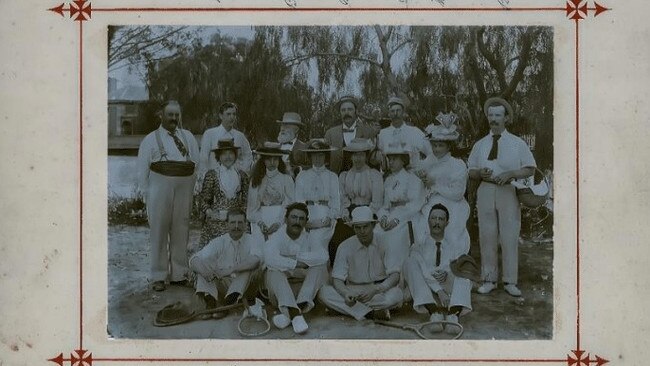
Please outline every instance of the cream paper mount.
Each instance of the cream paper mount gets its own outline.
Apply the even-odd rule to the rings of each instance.
[[[179,2],[78,0],[66,2],[23,1],[1,3],[0,42],[6,51],[2,77],[2,105],[4,120],[15,124],[2,139],[5,185],[0,191],[7,216],[3,222],[2,264],[3,320],[0,331],[3,361],[15,365],[257,364],[404,364],[551,364],[575,366],[644,364],[650,355],[642,343],[648,322],[639,296],[649,284],[638,259],[648,256],[644,219],[647,215],[647,131],[634,121],[650,112],[640,96],[647,95],[648,42],[637,42],[650,34],[645,15],[648,6],[639,1],[529,1],[322,1],[317,4],[298,0],[254,2],[214,1],[185,1]],[[512,341],[476,340],[446,341],[394,340],[176,340],[110,339],[107,334],[107,194],[107,26],[119,24],[231,25],[252,24],[280,25],[393,24],[428,25],[540,25],[554,27],[554,168],[555,220],[553,270],[553,337],[549,340]],[[611,121],[630,121],[612,130]]]

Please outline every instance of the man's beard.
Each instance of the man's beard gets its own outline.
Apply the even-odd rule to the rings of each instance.
[[[278,136],[277,138],[278,142],[282,144],[291,142],[294,139],[295,135],[289,132],[283,132],[281,131]]]

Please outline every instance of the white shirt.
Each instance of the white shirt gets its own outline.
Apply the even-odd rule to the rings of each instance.
[[[343,138],[345,142],[345,146],[348,146],[353,139],[355,138],[356,134],[357,125],[357,121],[355,120],[352,125],[348,128],[345,124],[344,122],[342,125],[342,129],[345,130],[349,129],[352,132],[343,132]]]
[[[141,142],[138,152],[137,166],[138,174],[138,188],[143,195],[148,191],[150,168],[150,163],[159,161],[163,159],[158,144],[155,131],[159,131],[161,142],[166,154],[166,160],[171,161],[183,161],[190,160],[196,163],[199,161],[199,149],[195,138],[190,131],[178,128],[173,132],[185,146],[188,151],[188,157],[182,155],[168,130],[164,129],[161,125],[158,129],[148,134]]]
[[[288,152],[288,154],[284,154],[282,155],[282,159],[285,164],[288,164],[290,159],[291,153],[293,150],[294,145],[297,140],[296,136],[291,142],[283,143],[281,145],[280,149],[283,151]]]
[[[506,171],[517,170],[526,167],[536,167],[536,163],[529,147],[524,140],[504,130],[501,135],[498,141],[498,150],[497,159],[493,160],[488,160],[489,153],[492,147],[493,141],[492,132],[476,142],[473,147],[468,159],[468,165],[469,169],[476,169],[489,168],[493,170],[492,178]]]
[[[296,178],[296,184],[295,199],[297,202],[316,201],[327,201],[329,210],[328,217],[335,219],[339,217],[340,213],[340,206],[341,202],[338,177],[331,171],[322,166],[320,170],[312,167],[311,169],[301,171]]]
[[[428,285],[435,291],[441,289],[440,284],[433,278],[432,274],[436,271],[443,271],[450,272],[450,262],[464,254],[469,253],[469,243],[465,246],[459,242],[453,243],[443,238],[440,248],[441,252],[440,264],[436,267],[437,251],[436,240],[428,234],[423,240],[415,244],[411,249],[411,255],[418,263]]]
[[[253,158],[251,148],[249,142],[243,133],[233,128],[228,132],[221,124],[219,126],[206,130],[203,135],[201,141],[199,177],[202,178],[207,171],[211,169],[216,169],[219,164],[215,156],[212,151],[217,145],[219,140],[228,139],[233,139],[235,147],[239,147],[237,155],[237,159],[235,164],[237,168],[248,174],[251,168]]]
[[[286,233],[287,225],[282,225],[271,237],[264,247],[264,260],[267,268],[282,271],[289,271],[295,269],[297,262],[300,261],[311,267],[324,264],[328,261],[329,255],[323,246],[309,240],[309,235],[303,230],[300,236],[295,240],[291,239]]]
[[[231,238],[230,234],[227,233],[212,240],[202,249],[189,259],[189,264],[192,269],[204,277],[209,279],[213,278],[217,269],[223,269],[241,264],[250,256],[254,256],[261,260],[262,256],[261,250],[252,238],[250,234],[244,233],[242,237],[236,241]]]
[[[400,128],[396,128],[392,125],[381,130],[378,136],[377,148],[384,153],[387,149],[390,150],[398,147],[410,150],[410,165],[413,167],[417,167],[422,159],[419,154],[422,154],[426,157],[432,154],[431,146],[424,133],[416,127],[403,123]]]

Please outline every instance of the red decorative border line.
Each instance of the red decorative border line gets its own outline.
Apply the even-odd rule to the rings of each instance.
[[[596,355],[592,356],[581,348],[580,295],[581,282],[580,274],[580,110],[579,21],[587,18],[590,12],[595,17],[611,9],[593,1],[593,7],[589,7],[589,0],[566,0],[565,7],[383,7],[312,7],[300,8],[293,6],[286,0],[288,7],[259,7],[255,8],[229,7],[112,7],[94,8],[89,0],[75,0],[67,4],[63,3],[47,10],[79,22],[79,183],[79,347],[67,359],[61,352],[58,356],[47,360],[62,366],[68,364],[72,366],[92,366],[93,362],[166,362],[170,363],[187,362],[311,362],[365,362],[386,363],[391,362],[432,363],[546,363],[565,364],[569,366],[602,366],[610,361]],[[566,17],[575,22],[575,122],[576,138],[575,142],[576,154],[576,273],[576,348],[563,358],[553,359],[470,359],[357,359],[333,358],[311,359],[287,358],[144,358],[93,358],[92,353],[83,348],[83,196],[83,43],[83,22],[90,20],[93,12],[169,12],[173,13],[184,12],[330,12],[328,11],[345,12],[553,12],[565,12]]]

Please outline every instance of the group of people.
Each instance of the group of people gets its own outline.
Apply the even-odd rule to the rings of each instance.
[[[453,262],[470,251],[470,239],[466,227],[470,211],[465,195],[468,178],[480,180],[477,201],[481,257],[480,294],[486,294],[498,287],[498,246],[502,249],[502,279],[505,291],[514,297],[522,295],[517,285],[520,208],[512,181],[532,177],[536,163],[526,142],[506,130],[506,124],[512,122],[513,110],[508,102],[500,98],[489,98],[484,107],[491,133],[475,143],[467,162],[449,155],[453,144],[459,137],[456,114],[441,114],[423,131],[404,122],[405,102],[396,96],[387,101],[389,126],[367,125],[357,114],[357,100],[345,96],[338,101],[341,123],[327,130],[323,138],[302,142],[297,135],[304,125],[299,114],[287,111],[277,122],[281,128],[276,141],[264,143],[253,151],[245,135],[234,128],[237,117],[237,105],[225,102],[219,109],[220,126],[206,130],[199,147],[192,133],[181,128],[181,106],[175,101],[164,105],[160,127],[145,137],[138,153],[139,188],[146,201],[150,229],[152,289],[163,292],[168,284],[193,278],[198,300],[206,309],[264,297],[279,310],[272,320],[277,328],[291,327],[298,335],[309,329],[304,315],[314,308],[316,299],[331,310],[359,319],[390,319],[390,310],[412,301],[413,309],[452,333],[459,317],[471,311],[472,280],[453,271]],[[199,241],[188,246],[190,210],[196,185],[203,226]]]

